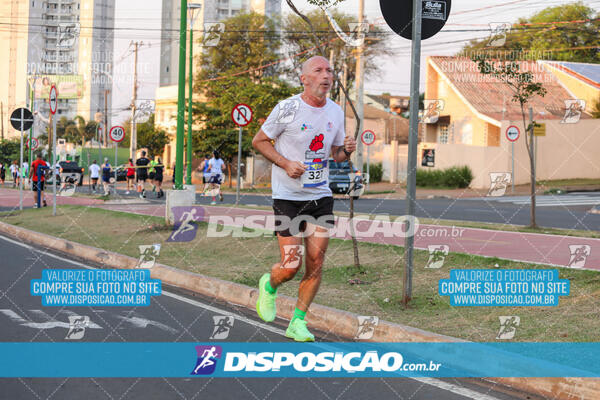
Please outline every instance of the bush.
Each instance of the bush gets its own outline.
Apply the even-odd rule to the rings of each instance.
[[[383,175],[383,168],[382,163],[377,163],[379,164],[369,164],[369,171],[370,175],[369,180],[370,178],[370,183],[377,183],[382,181]],[[367,168],[366,163],[364,164],[363,165],[363,172],[367,172]]]
[[[416,175],[416,180],[417,186],[424,187],[438,187],[461,188],[467,188],[473,179],[472,172],[468,166],[462,166],[460,167],[453,167],[443,170],[436,170],[418,169]]]

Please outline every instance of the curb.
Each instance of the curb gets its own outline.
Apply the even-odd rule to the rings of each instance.
[[[151,270],[151,277],[171,285],[236,305],[254,309],[258,292],[256,288],[194,273],[157,263]],[[110,268],[135,269],[139,261],[135,258],[58,238],[5,223],[0,221],[0,232],[21,240],[91,261]],[[491,381],[530,393],[559,400],[588,399],[600,399],[600,378],[575,378],[561,377],[559,378],[487,378]],[[308,313],[311,327],[324,332],[330,332],[347,339],[353,338],[358,330],[358,319],[356,314],[313,303]],[[416,328],[381,320],[370,341],[377,342],[463,342],[463,340],[430,332]],[[277,299],[277,316],[284,318],[292,314],[297,300],[280,294]]]

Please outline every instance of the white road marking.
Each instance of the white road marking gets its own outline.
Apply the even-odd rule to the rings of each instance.
[[[500,400],[496,397],[492,396],[482,393],[447,382],[434,378],[410,378],[417,381],[457,394],[473,400]]]
[[[169,292],[163,290],[162,294],[166,295],[180,301],[223,315],[232,316],[238,320],[271,332],[284,336],[285,332],[281,329],[276,328],[215,307]],[[433,378],[407,378],[415,380],[434,387],[460,395],[473,400],[500,400],[497,398],[481,393]],[[75,261],[70,260],[50,253],[39,250],[25,244],[12,240],[0,235],[1,238],[15,244],[41,253],[48,256],[76,265],[81,266],[87,269],[97,269]]]

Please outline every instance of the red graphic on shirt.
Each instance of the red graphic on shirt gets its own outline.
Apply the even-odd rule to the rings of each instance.
[[[309,149],[314,152],[316,152],[319,150],[323,149],[324,145],[323,144],[324,136],[323,134],[319,134],[314,137],[310,144]],[[312,161],[316,162],[320,162],[323,160],[319,159],[315,159]]]

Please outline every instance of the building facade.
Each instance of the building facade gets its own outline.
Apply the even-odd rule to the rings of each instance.
[[[8,115],[16,108],[24,106],[31,107],[32,97],[34,111],[38,111],[45,117],[49,115],[48,94],[51,83],[56,83],[59,96],[57,116],[72,118],[77,115],[83,116],[86,120],[93,119],[98,112],[104,112],[105,107],[110,110],[110,93],[112,82],[115,0],[6,0],[0,3],[0,21],[8,27],[0,32],[0,50],[9,56],[0,60],[0,74],[7,78],[9,84],[0,88],[0,98],[4,127],[4,136],[8,138],[16,134],[8,122]]]

